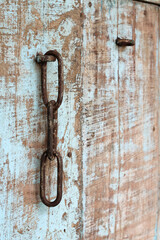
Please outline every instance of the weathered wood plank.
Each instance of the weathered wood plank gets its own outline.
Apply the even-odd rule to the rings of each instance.
[[[47,239],[76,239],[143,240],[159,239],[158,202],[158,84],[159,77],[158,66],[159,26],[159,8],[151,5],[124,0],[117,0],[105,1],[95,0],[91,2],[82,1],[82,13],[80,1],[62,0],[54,1],[30,1],[22,1],[1,3],[1,39],[0,102],[0,128],[1,158],[0,167],[1,197],[0,202],[1,222],[0,238],[8,240],[13,239]],[[40,82],[40,69],[34,61],[34,57],[39,50],[44,53],[50,49],[56,49],[61,53],[64,60],[65,91],[64,100],[59,112],[58,149],[61,153],[64,160],[64,192],[63,199],[60,205],[53,209],[47,209],[39,200],[39,174],[40,158],[46,147],[46,110],[42,101]],[[56,98],[57,88],[55,81],[57,77],[57,65],[52,63],[48,65],[48,74],[50,98]],[[115,43],[116,37],[134,38],[136,43],[135,47],[123,48],[118,48]],[[48,194],[55,194],[55,180],[56,170],[54,176],[52,188],[48,190]],[[53,173],[54,163],[49,163],[47,172]],[[83,30],[83,48],[81,56],[81,26]],[[83,164],[83,185],[81,177],[81,160]],[[82,204],[82,188],[83,190],[83,207]]]
[[[80,238],[81,223],[80,219],[81,215],[81,155],[80,132],[80,97],[81,93],[80,62],[81,57],[80,50],[81,25],[80,8],[80,4],[78,0],[73,1],[69,0],[65,1],[61,0],[55,1],[50,0],[46,1],[30,1],[25,0],[21,1],[1,1],[1,25],[0,29],[1,35],[1,44],[0,52],[1,59],[0,82],[1,86],[0,109],[0,135],[1,141],[0,164],[1,174],[0,178],[1,186],[0,211],[1,215],[0,220],[1,226],[0,235],[0,239],[8,240],[13,239],[19,240],[38,239],[63,239],[67,240]],[[46,148],[46,110],[42,101],[40,78],[40,69],[34,61],[34,56],[40,51],[44,53],[51,49],[57,49],[61,54],[64,60],[64,69],[65,91],[63,104],[59,110],[58,121],[59,128],[58,135],[59,142],[58,149],[63,157],[64,167],[64,180],[63,199],[59,206],[49,209],[41,203],[39,196],[39,177],[40,159],[43,152]],[[48,69],[48,75],[50,98],[54,98],[57,94],[57,88],[54,83],[57,78],[57,66],[51,63]]]
[[[118,53],[115,41],[117,37],[117,1],[98,1],[93,1],[88,6],[88,2],[84,1],[83,6],[85,17],[83,31],[82,74],[83,72],[83,116],[82,131],[83,153],[82,161],[83,163],[83,217],[83,239],[114,239],[115,231],[117,208],[118,178],[119,167],[118,162],[119,131],[118,118]]]
[[[118,2],[114,1],[107,2],[99,1],[91,2],[89,10],[86,2],[84,3],[85,17],[83,32],[83,47],[82,62],[85,64],[82,66],[83,78],[83,123],[82,130],[83,152],[83,185],[84,189],[83,198],[83,218],[84,222],[83,235],[84,239],[152,240],[157,237],[158,175],[158,81],[159,77],[158,68],[158,44],[159,40],[158,31],[158,7],[152,5],[123,0]],[[115,47],[115,41],[117,36],[123,38],[134,38],[136,42],[135,47],[121,48]]]
[[[159,165],[159,181],[158,196],[158,213],[157,222],[158,220],[156,228],[157,233],[156,237],[158,238],[155,240],[160,240],[160,162]],[[160,135],[160,97],[159,100],[159,117],[158,115],[159,119],[159,137]],[[158,44],[159,53],[158,55],[160,56],[160,30],[159,33],[159,46]],[[160,27],[160,7],[159,9],[159,29]],[[159,158],[160,156],[160,136],[159,138]],[[160,77],[159,79],[159,97],[160,95]],[[160,73],[160,57],[159,58],[159,75]]]
[[[153,240],[157,233],[155,231],[157,223],[158,168],[158,81],[159,77],[158,72],[158,44],[159,40],[158,31],[158,7],[153,5],[137,3],[133,5],[126,1],[121,1],[119,7],[119,12],[118,35],[131,39],[135,39],[135,47],[119,48],[119,101],[120,123],[120,161],[119,198],[118,220],[117,225],[118,226],[117,239]]]

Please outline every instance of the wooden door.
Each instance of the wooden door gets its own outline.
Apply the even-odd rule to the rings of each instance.
[[[159,96],[159,92],[158,88],[159,82],[159,23],[159,7],[155,5],[137,2],[125,1],[105,1],[97,2],[96,0],[88,10],[87,3],[84,6],[86,19],[84,20],[83,55],[82,66],[84,91],[83,92],[83,117],[84,121],[82,126],[83,146],[83,220],[84,224],[83,233],[84,239],[148,240],[159,239],[158,202],[158,185],[159,179],[158,150],[159,128],[158,124]],[[135,40],[135,47],[117,47],[114,42],[117,37],[122,38],[126,38]]]
[[[50,240],[90,239],[95,240],[105,239],[110,240],[160,240],[159,205],[158,201],[159,195],[159,85],[159,45],[160,19],[159,0],[148,1],[115,0],[105,1],[95,0],[91,1],[69,0],[48,1],[37,0],[9,1],[0,2],[1,8],[1,55],[0,82],[1,86],[0,103],[1,116],[0,133],[1,144],[0,179],[1,192],[0,203],[0,239],[5,240],[33,239]],[[39,196],[40,174],[40,159],[47,146],[47,132],[46,109],[42,101],[41,82],[40,78],[41,70],[35,60],[36,52],[46,52],[55,49],[62,55],[64,65],[64,78],[65,82],[63,102],[58,112],[58,150],[61,154],[63,159],[63,195],[61,203],[56,208],[48,208],[41,201]],[[55,99],[57,95],[57,63],[48,63],[48,90],[50,99]],[[48,161],[47,167],[48,183],[47,195],[52,201],[56,193],[56,163]],[[125,47],[118,47],[115,42],[117,37],[135,40],[135,46]]]
[[[44,240],[59,239],[79,239],[81,227],[81,194],[79,189],[81,188],[81,164],[80,123],[80,90],[81,86],[80,69],[80,47],[81,37],[80,5],[78,1],[50,1],[34,0],[12,1],[1,1],[1,95],[1,122],[0,126],[1,144],[1,176],[0,221],[1,225],[0,232],[0,239],[7,240],[32,239],[36,240],[40,239]],[[39,66],[35,61],[35,57],[38,51],[44,53],[55,48],[62,56],[64,64],[64,69],[65,89],[63,103],[58,112],[58,123],[59,127],[58,136],[58,150],[62,154],[64,173],[63,196],[61,204],[54,208],[48,208],[41,201],[39,196],[40,168],[40,161],[42,154],[46,149],[47,144],[46,139],[47,127],[46,108],[43,104],[41,86],[41,70]],[[56,63],[48,63],[48,90],[50,99],[55,99],[57,92],[57,73],[58,69]],[[56,194],[56,166],[49,161],[46,168],[50,168],[50,176],[53,175],[51,187],[53,187],[52,192]]]

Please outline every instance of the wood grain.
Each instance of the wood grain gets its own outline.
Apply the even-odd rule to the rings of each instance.
[[[158,7],[152,4],[136,2],[129,0],[112,0],[108,1],[98,0],[89,1],[69,0],[46,1],[38,0],[24,1],[1,1],[0,24],[1,39],[0,50],[1,62],[0,75],[0,143],[1,149],[0,160],[0,222],[1,226],[0,239],[26,240],[30,239],[53,240],[87,239],[96,240],[160,240],[160,226],[159,213],[160,207],[159,184],[160,180],[159,149],[159,94],[160,50],[159,46],[160,36],[160,11]],[[39,172],[41,155],[46,148],[46,134],[47,130],[46,109],[42,101],[40,78],[40,68],[35,62],[35,56],[37,52],[45,52],[54,48],[60,52],[64,61],[64,69],[65,89],[63,103],[59,110],[58,117],[58,149],[63,157],[64,167],[64,177],[63,198],[61,203],[58,207],[49,209],[41,203],[39,196]],[[57,95],[57,63],[48,63],[48,85],[50,99],[55,99]],[[47,196],[54,199],[56,190],[56,164],[48,162],[46,184],[48,185]],[[115,45],[116,37],[134,39],[136,43],[134,47],[121,48]],[[153,0],[155,4],[160,1]]]
[[[115,226],[115,222],[117,211],[118,177],[119,167],[118,162],[119,154],[118,150],[119,144],[119,131],[118,108],[118,53],[115,41],[117,37],[117,1],[92,1],[92,5],[89,9],[86,1],[83,6],[86,18],[85,17],[83,32],[83,50],[82,54],[83,90],[83,120],[82,131],[83,153],[83,185],[84,189],[83,198],[83,219],[84,223],[83,234],[83,239],[114,239]]]
[[[158,211],[157,224],[156,228],[157,232],[157,240],[160,240],[160,162],[159,164],[159,180],[158,184],[159,182],[158,195]],[[158,56],[160,56],[160,31],[159,32],[159,42],[158,47],[159,51]],[[160,129],[160,110],[159,112],[158,118],[159,120],[159,131]],[[160,25],[160,7],[159,9],[159,27]],[[160,136],[159,138],[159,154],[160,152]],[[160,57],[159,58],[159,74],[160,72]],[[159,110],[160,108],[160,98],[159,100]],[[160,85],[160,77],[159,79],[159,87]],[[159,89],[159,97],[160,95],[160,87]]]
[[[84,22],[83,37],[83,86],[83,124],[82,128],[83,144],[83,181],[84,191],[83,195],[84,203],[83,216],[84,222],[83,235],[84,239],[145,240],[149,240],[158,239],[157,222],[158,217],[157,213],[158,209],[158,156],[159,152],[158,147],[158,82],[159,78],[158,65],[159,23],[159,8],[153,5],[122,0],[109,2],[99,1],[94,1],[89,10],[87,7],[87,2],[84,6],[86,18]],[[135,41],[135,47],[119,48],[115,46],[116,37],[134,39]]]
[[[81,154],[80,131],[80,107],[81,84],[80,71],[81,51],[80,47],[81,43],[81,26],[80,5],[79,1],[63,0],[54,1],[50,0],[46,1],[38,0],[30,1],[24,0],[22,1],[1,1],[1,27],[0,64],[1,62],[0,77],[1,90],[0,99],[0,136],[1,140],[0,165],[1,176],[0,221],[1,225],[0,234],[0,239],[8,240],[13,239],[19,240],[38,239],[46,240],[57,239],[79,239],[81,230]],[[58,113],[58,149],[61,153],[64,165],[64,174],[63,197],[62,202],[55,208],[48,208],[41,203],[39,196],[40,159],[42,154],[46,148],[46,128],[47,124],[46,119],[46,109],[42,101],[40,72],[40,68],[35,62],[35,57],[37,52],[44,52],[55,49],[61,53],[64,63],[64,70],[65,90],[63,103]],[[50,99],[55,99],[57,92],[57,65],[51,62],[48,66],[48,84]],[[50,171],[55,177],[56,170],[53,165]],[[49,182],[53,186],[52,190],[56,189],[55,182]],[[53,191],[52,197],[56,194]]]
[[[133,239],[135,240],[154,239],[157,233],[155,231],[157,223],[157,216],[158,176],[158,81],[159,77],[158,68],[158,57],[157,53],[159,38],[157,29],[159,28],[158,24],[158,8],[152,5],[136,3],[133,6],[121,1],[119,5],[119,14],[118,35],[127,36],[132,39],[135,39],[136,43],[134,48],[119,48],[119,100],[120,122],[120,174],[119,193],[121,197],[119,199],[119,209],[118,214],[120,219],[119,226],[119,234],[117,234],[117,239]],[[124,8],[126,9],[124,16]]]

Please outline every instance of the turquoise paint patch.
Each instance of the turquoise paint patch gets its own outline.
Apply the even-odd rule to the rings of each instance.
[[[154,240],[158,240],[157,238],[157,234],[158,230],[157,232],[158,228],[158,216],[156,219],[155,232]]]

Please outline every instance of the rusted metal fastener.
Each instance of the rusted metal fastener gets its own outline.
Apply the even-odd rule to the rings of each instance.
[[[123,47],[128,46],[134,46],[135,45],[135,41],[133,40],[127,39],[123,39],[117,38],[116,40],[116,44],[119,46]]]
[[[42,89],[42,93],[43,101],[47,109],[48,131],[47,151],[44,152],[41,159],[40,176],[40,196],[42,201],[45,205],[49,207],[53,207],[57,206],[60,202],[62,197],[62,189],[63,171],[63,167],[62,160],[61,156],[59,152],[57,152],[57,137],[58,125],[57,123],[58,109],[62,103],[63,97],[64,82],[63,77],[63,64],[61,56],[56,50],[53,50],[46,52],[45,55],[39,54],[38,53],[35,61],[41,65],[41,73]],[[45,187],[45,170],[47,157],[50,161],[51,160],[57,159],[57,196],[55,200],[51,202],[46,198]],[[58,64],[58,94],[57,101],[52,100],[48,102],[47,87],[47,62],[50,61],[55,61],[57,58]]]
[[[37,54],[36,58],[36,62],[39,63],[50,62],[54,61],[52,62],[56,61],[56,58],[55,57],[51,55],[47,55]]]

